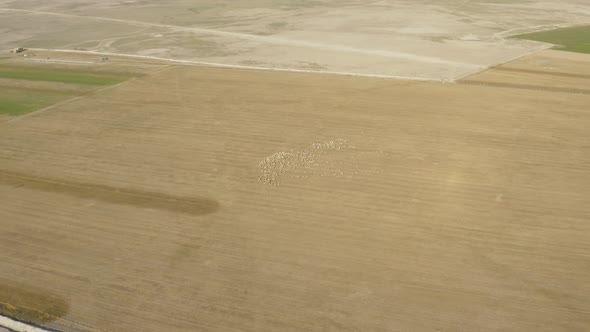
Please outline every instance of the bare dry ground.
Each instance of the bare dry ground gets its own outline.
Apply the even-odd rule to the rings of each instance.
[[[575,331],[585,331],[590,324],[590,207],[589,94],[504,87],[427,83],[334,76],[182,66],[173,66],[51,109],[0,125],[0,284],[6,289],[36,290],[64,308],[49,326],[69,331]],[[540,71],[533,64],[559,53],[553,51],[524,61],[521,67]],[[576,72],[587,70],[588,56],[578,66],[567,67]]]
[[[437,80],[458,78],[549,46],[538,42],[505,39],[509,35],[562,25],[590,24],[590,3],[586,0],[505,0],[499,1],[477,0],[466,1],[400,0],[367,1],[359,0],[251,0],[245,1],[223,0],[169,0],[165,2],[153,0],[122,1],[58,0],[49,1],[27,0],[0,0],[0,50],[15,47],[56,48],[156,56],[227,64],[277,68],[345,72],[369,75],[384,75]]]

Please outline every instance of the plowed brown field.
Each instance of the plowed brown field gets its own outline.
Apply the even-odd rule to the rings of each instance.
[[[44,290],[69,310],[48,325],[65,330],[116,331],[585,331],[590,325],[590,118],[588,94],[469,85],[424,83],[322,75],[174,66],[0,126],[0,284]]]

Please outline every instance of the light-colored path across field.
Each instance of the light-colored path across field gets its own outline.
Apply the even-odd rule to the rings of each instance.
[[[10,331],[23,332],[49,332],[49,330],[44,329],[40,328],[27,324],[11,319],[11,318],[0,315],[0,332],[5,331],[2,327],[10,329]]]
[[[44,15],[58,16],[69,18],[81,18],[106,22],[114,22],[146,27],[155,27],[169,29],[176,31],[182,31],[203,34],[215,35],[243,39],[252,40],[258,42],[312,48],[347,53],[353,53],[390,58],[401,59],[427,63],[446,65],[458,67],[473,68],[484,68],[479,65],[447,60],[439,58],[406,53],[383,50],[366,49],[362,49],[341,45],[334,45],[329,42],[323,43],[318,43],[309,41],[288,39],[269,36],[262,36],[204,28],[187,27],[130,20],[125,20],[105,17],[87,16],[69,14],[27,10],[4,8],[0,8],[0,12],[20,12]]]
[[[462,2],[450,1],[413,2],[402,0],[387,0],[367,3],[359,0],[309,1],[271,1],[261,0],[230,2],[220,5],[212,0],[199,1],[171,0],[165,4],[154,0],[98,3],[90,0],[82,0],[74,2],[57,1],[40,4],[22,2],[0,5],[1,20],[15,32],[0,35],[0,48],[18,47],[75,50],[158,57],[232,66],[236,68],[265,68],[338,73],[451,81],[544,49],[550,45],[530,41],[507,39],[509,35],[522,31],[590,22],[590,5],[578,0],[563,0],[559,5],[543,0],[522,6],[516,1],[491,2],[477,1]]]
[[[510,29],[494,34],[494,38],[504,39],[509,37],[518,35],[523,34],[543,31],[564,28],[579,26],[590,25],[590,21],[582,21],[584,22],[566,23],[558,24],[538,25],[523,27],[514,28]]]
[[[319,71],[298,69],[280,68],[275,68],[255,66],[237,65],[189,60],[175,59],[152,56],[116,53],[95,51],[86,51],[63,49],[53,49],[31,48],[30,51],[42,51],[63,53],[70,54],[90,54],[104,56],[117,56],[127,58],[152,60],[161,61],[165,63],[172,63],[186,65],[191,65],[217,67],[225,68],[244,69],[268,71],[289,72],[299,73],[320,74],[339,75],[361,77],[384,78],[407,80],[424,81],[441,82],[441,79],[435,78],[427,78],[404,76],[369,74],[362,74],[350,72]]]

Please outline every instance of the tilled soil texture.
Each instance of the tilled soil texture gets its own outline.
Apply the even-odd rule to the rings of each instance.
[[[590,94],[590,56],[583,54],[578,54],[560,51],[547,50],[512,62],[471,76],[458,82],[462,84],[483,85],[493,87],[502,87],[507,88],[578,94]]]
[[[0,279],[45,290],[69,305],[67,313],[47,325],[69,331],[579,331],[590,327],[590,194],[589,111],[590,95],[488,86],[425,83],[319,75],[195,67],[171,67],[0,126]]]

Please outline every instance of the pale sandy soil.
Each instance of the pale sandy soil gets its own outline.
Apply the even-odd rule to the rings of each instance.
[[[33,326],[19,322],[4,316],[0,315],[0,332],[10,332],[14,331],[21,332],[50,332],[44,329]]]
[[[109,55],[109,61],[101,61],[102,56],[98,54],[75,53],[59,52],[50,52],[39,50],[28,50],[26,53],[16,55],[12,54],[0,58],[0,65],[7,66],[29,68],[40,68],[46,70],[58,70],[77,71],[95,73],[130,75],[132,76],[145,74],[162,67],[166,65],[166,62],[130,57],[120,57]],[[24,57],[23,54],[29,54],[31,57]],[[34,84],[46,84],[41,81]]]
[[[500,2],[480,1],[423,1],[389,0],[370,2],[357,0],[319,1],[278,1],[256,0],[235,2],[174,0],[163,3],[156,1],[78,1],[74,3],[67,1],[42,2],[29,0],[20,0],[0,3],[0,49],[21,46],[44,48],[76,49],[145,55],[239,65],[252,64],[262,67],[320,70],[434,79],[455,79],[549,46],[520,40],[507,40],[502,37],[533,27],[548,27],[552,25],[590,23],[590,4],[586,1],[574,0],[560,1],[558,6],[554,1],[504,1]]]
[[[69,311],[50,326],[66,330],[123,331],[581,331],[590,325],[590,225],[590,190],[588,140],[590,95],[506,87],[442,84],[322,75],[182,66],[173,66],[72,102],[0,126],[0,282],[42,288],[69,304]]]

